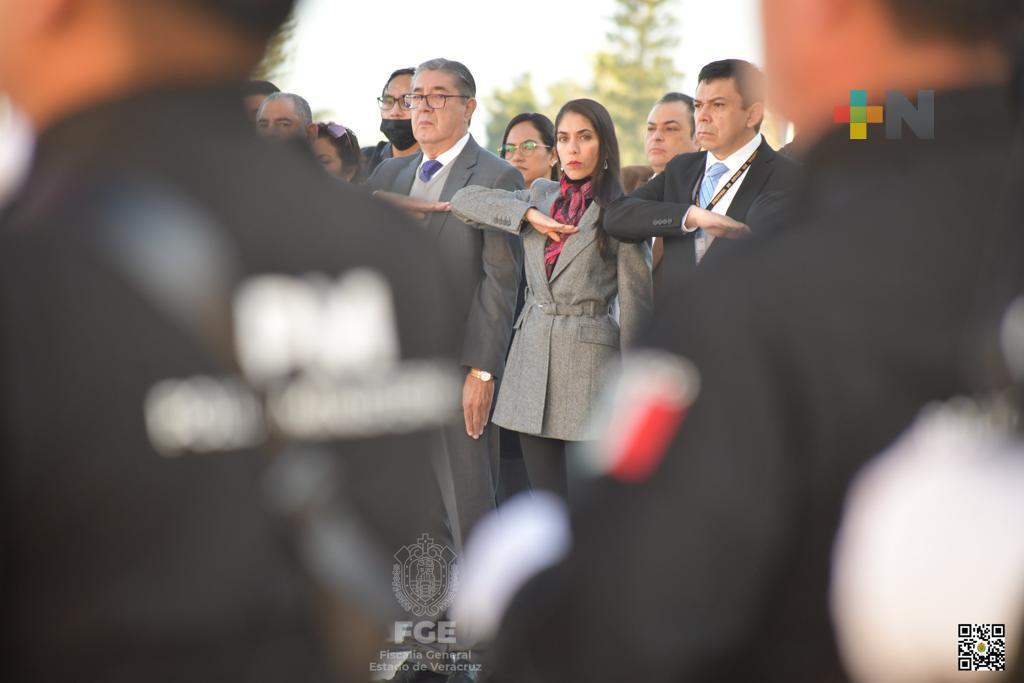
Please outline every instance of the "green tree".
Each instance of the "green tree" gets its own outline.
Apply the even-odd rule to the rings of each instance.
[[[591,88],[571,79],[562,79],[551,84],[548,88],[547,92],[549,105],[547,108],[549,118],[554,121],[558,112],[564,104],[570,100],[587,97],[592,97]]]
[[[523,112],[538,112],[548,116],[553,122],[558,111],[564,103],[572,99],[590,96],[590,88],[572,79],[562,79],[549,85],[543,101],[535,95],[530,74],[523,74],[512,81],[512,86],[507,89],[495,89],[487,101],[488,123],[487,127],[488,149],[496,150],[501,143],[505,127],[510,119]]]
[[[276,81],[285,76],[288,70],[290,61],[292,44],[297,23],[297,20],[293,14],[271,38],[268,44],[262,60],[252,75],[253,79],[261,80]]]
[[[670,50],[678,44],[674,29],[678,22],[670,10],[677,0],[616,0],[616,11],[612,18],[616,28],[607,34],[610,48],[596,55],[594,65],[595,86],[594,97],[607,107],[615,123],[621,152],[623,165],[646,163],[643,141],[646,118],[653,103],[670,88],[671,84],[681,78],[683,74],[676,70]]]
[[[547,90],[543,106],[534,93],[529,73],[514,80],[508,89],[496,89],[485,104],[489,116],[487,129],[489,149],[496,149],[508,120],[522,111],[537,111],[547,114],[553,120],[564,102],[581,97],[593,97],[607,107],[615,123],[623,165],[646,163],[643,142],[646,118],[654,102],[684,76],[676,69],[670,53],[679,41],[675,38],[677,21],[671,10],[678,0],[616,0],[616,10],[612,18],[614,29],[607,34],[609,47],[595,56],[593,82],[584,84],[571,79],[564,79],[551,84]]]
[[[519,114],[525,112],[538,111],[537,99],[533,89],[531,75],[523,74],[513,80],[511,85],[508,89],[496,88],[484,103],[488,118],[486,127],[487,143],[487,149],[493,152],[497,150],[501,143],[505,127],[510,119]]]

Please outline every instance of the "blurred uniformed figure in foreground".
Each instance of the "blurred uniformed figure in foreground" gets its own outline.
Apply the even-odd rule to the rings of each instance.
[[[857,683],[1024,682],[1024,538],[1019,525],[1024,516],[1024,337],[1024,295],[1004,309],[1005,296],[994,291],[1020,292],[1022,269],[1010,260],[995,271],[980,307],[992,309],[992,323],[981,322],[975,376],[981,379],[977,392],[926,406],[906,432],[858,472],[848,491],[832,555],[830,606],[840,652],[852,679]],[[1018,128],[1014,138],[1004,200],[998,204],[995,219],[1018,232],[1024,209],[1024,128]],[[1024,101],[1024,63],[1017,64],[1017,102]],[[952,665],[954,634],[956,645],[956,666]],[[907,634],[912,634],[913,647],[907,647]]]
[[[506,613],[498,643],[503,652],[496,670],[517,682],[606,681],[845,681],[828,612],[830,553],[846,490],[857,469],[893,441],[926,403],[970,392],[971,332],[979,301],[993,307],[1002,292],[987,281],[998,260],[1009,259],[1019,273],[1024,264],[1019,221],[1002,221],[1013,127],[1009,91],[1011,61],[1002,39],[1020,22],[1019,0],[763,0],[767,74],[773,79],[779,106],[807,140],[818,140],[806,157],[808,180],[797,200],[800,217],[771,235],[741,243],[732,258],[700,272],[691,284],[709,294],[689,300],[665,293],[674,314],[657,322],[650,341],[660,352],[624,381],[625,391],[601,460],[613,475],[598,482],[572,515],[572,544],[567,557],[525,584]],[[850,107],[852,90],[866,90],[870,105],[886,105],[888,90],[899,91],[922,107],[934,91],[934,131],[918,117],[916,127],[867,123],[867,139],[852,139],[861,127],[832,121],[836,107]],[[687,388],[658,386],[672,367],[686,384]],[[956,667],[955,623],[950,623],[949,667]],[[886,106],[885,121],[900,124],[899,108]]]
[[[259,140],[242,108],[242,82],[261,57],[265,41],[293,9],[293,0],[0,0],[0,84],[33,125],[38,141],[29,177],[0,217],[0,623],[0,679],[7,681],[316,681],[332,679],[330,658],[348,667],[340,678],[368,677],[366,653],[395,603],[391,588],[391,554],[417,538],[409,520],[442,513],[428,459],[434,440],[426,433],[456,411],[459,386],[441,363],[451,349],[446,289],[429,244],[396,212],[337,184],[293,150]],[[344,637],[324,637],[314,611],[327,603],[347,608],[329,615]],[[297,559],[304,558],[332,601],[318,599]],[[271,452],[283,452],[268,476],[263,468]],[[276,522],[278,510],[290,514],[287,529]]]

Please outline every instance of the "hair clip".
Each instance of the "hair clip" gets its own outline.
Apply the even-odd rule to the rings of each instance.
[[[325,125],[326,129],[333,138],[339,139],[347,134],[348,130],[343,126],[334,122],[330,122]]]

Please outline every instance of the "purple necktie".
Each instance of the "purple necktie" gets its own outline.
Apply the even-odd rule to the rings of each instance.
[[[419,171],[419,177],[421,181],[425,183],[429,182],[436,173],[442,168],[443,164],[436,160],[427,160],[422,165]]]

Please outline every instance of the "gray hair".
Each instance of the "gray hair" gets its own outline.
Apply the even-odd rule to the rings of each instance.
[[[447,73],[455,77],[456,84],[459,94],[468,97],[475,97],[476,91],[475,81],[469,69],[463,63],[443,58],[435,58],[422,63],[415,69],[414,80],[422,71],[439,71]]]
[[[268,103],[274,101],[283,99],[288,100],[291,104],[302,125],[307,126],[313,123],[312,110],[307,100],[300,96],[290,93],[279,92],[268,95],[260,105],[259,114],[261,114]]]

